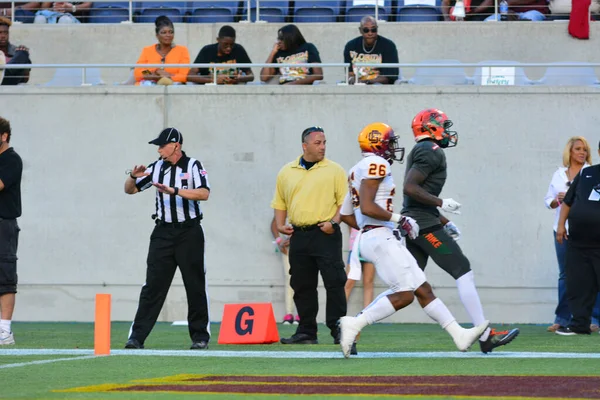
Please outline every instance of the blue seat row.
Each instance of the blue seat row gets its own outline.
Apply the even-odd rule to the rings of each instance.
[[[344,1],[338,0],[294,0],[292,9],[290,1],[284,0],[260,1],[260,7],[257,11],[256,0],[250,0],[250,18],[252,22],[256,21],[258,13],[260,20],[271,22],[327,22],[358,22],[364,15],[373,15],[375,11],[375,5],[354,5],[351,0]],[[134,2],[134,22],[153,22],[158,15],[168,15],[174,22],[205,23],[225,23],[248,19],[248,1],[203,1],[201,2]],[[405,0],[385,0],[378,8],[379,18],[383,20],[405,22],[442,21],[441,6],[441,0],[435,0],[435,6],[423,4],[405,4]],[[96,2],[92,6],[88,20],[93,23],[118,23],[129,19],[128,2],[116,2],[100,3]]]

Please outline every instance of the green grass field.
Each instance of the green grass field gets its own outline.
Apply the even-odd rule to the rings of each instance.
[[[589,358],[586,353],[600,353],[600,335],[563,337],[545,331],[545,326],[521,325],[521,335],[512,343],[487,356],[479,353],[479,348],[472,347],[468,357],[448,358],[408,357],[384,358],[360,358],[374,352],[457,352],[449,336],[435,324],[381,324],[367,327],[361,336],[358,348],[359,358],[350,359],[321,357],[322,353],[339,354],[339,346],[333,345],[326,328],[320,325],[320,345],[217,345],[219,324],[210,325],[213,337],[208,351],[200,351],[201,356],[146,356],[112,355],[108,357],[94,357],[78,355],[26,355],[14,350],[39,349],[57,349],[72,350],[93,348],[93,325],[84,323],[13,323],[17,345],[0,347],[0,398],[31,399],[125,399],[188,399],[192,396],[215,399],[238,398],[297,398],[298,395],[181,393],[117,392],[94,391],[88,392],[65,392],[61,390],[106,384],[129,384],[151,379],[162,379],[182,374],[205,375],[253,375],[368,376],[490,375],[581,376],[600,377],[600,358]],[[188,350],[190,341],[186,327],[159,323],[146,342],[146,350],[131,350],[132,354],[162,350]],[[309,358],[225,357],[211,357],[210,352],[228,351],[276,352],[315,352],[318,358]],[[112,347],[115,351],[124,347],[130,323],[112,323]],[[517,352],[566,353],[580,353],[582,357],[564,358],[515,358]],[[280,336],[290,336],[296,327],[278,325]],[[403,398],[436,399],[458,397],[430,396],[403,396]],[[366,398],[348,394],[335,395],[339,399]],[[316,399],[329,396],[312,394],[311,398]],[[62,361],[33,364],[58,359]],[[600,398],[600,386],[596,396],[591,398]]]

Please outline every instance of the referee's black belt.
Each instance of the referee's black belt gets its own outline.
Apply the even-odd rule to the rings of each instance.
[[[193,226],[200,225],[200,220],[201,222],[202,217],[198,217],[193,219],[187,220],[180,222],[166,222],[157,218],[155,221],[156,226],[172,228],[188,228]]]
[[[292,225],[294,229],[294,231],[311,231],[319,228],[318,224],[315,224],[311,225],[304,225],[300,226],[296,225]]]

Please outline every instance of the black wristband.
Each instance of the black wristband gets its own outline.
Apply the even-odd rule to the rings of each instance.
[[[174,195],[178,195],[179,191],[179,188],[178,187],[174,187]]]
[[[137,180],[137,177],[133,176],[133,175],[131,171],[129,175],[130,177],[131,178],[135,180]]]

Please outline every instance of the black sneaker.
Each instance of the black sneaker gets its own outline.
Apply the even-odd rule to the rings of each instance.
[[[318,344],[318,340],[314,337],[307,334],[302,333],[298,333],[296,334],[295,334],[289,338],[281,338],[280,341],[283,344]]]
[[[496,331],[492,329],[487,340],[485,341],[479,341],[481,350],[484,354],[491,353],[493,349],[507,344],[513,340],[519,335],[520,331],[517,327],[509,331]]]
[[[137,340],[137,339],[132,338],[128,340],[125,345],[125,349],[144,349],[144,345]]]
[[[554,332],[557,334],[563,336],[583,335],[588,335],[591,333],[589,332],[585,332],[575,331],[568,327],[561,327]]]
[[[193,342],[190,348],[190,349],[195,350],[203,350],[208,349],[208,342],[206,341],[200,341],[198,342]]]

